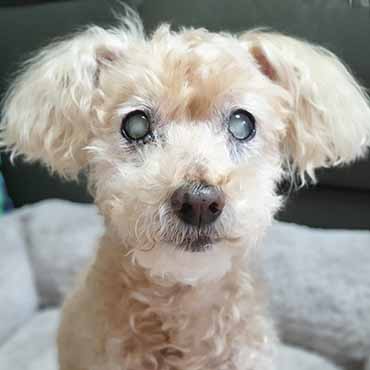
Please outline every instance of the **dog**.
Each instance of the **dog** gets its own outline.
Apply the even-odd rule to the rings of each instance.
[[[10,88],[3,102],[1,141],[12,156],[23,155],[28,161],[41,161],[53,172],[68,178],[76,178],[81,171],[87,172],[90,190],[105,221],[106,230],[100,241],[95,259],[64,306],[58,338],[60,370],[272,370],[275,366],[274,355],[277,337],[267,306],[258,266],[258,252],[265,232],[283,201],[277,190],[277,184],[284,178],[299,177],[302,183],[315,178],[315,169],[347,163],[365,155],[370,143],[370,110],[368,96],[345,66],[328,50],[282,34],[261,30],[252,30],[236,35],[189,28],[175,32],[167,25],[160,25],[151,36],[147,36],[138,17],[132,12],[114,27],[105,29],[93,25],[45,48],[27,62]]]

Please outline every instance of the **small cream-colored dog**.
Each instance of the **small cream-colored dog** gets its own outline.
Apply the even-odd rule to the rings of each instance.
[[[274,330],[264,310],[264,300],[254,253],[281,200],[276,193],[276,184],[286,174],[298,173],[301,178],[314,177],[315,168],[348,162],[364,154],[370,142],[370,110],[366,94],[336,57],[325,49],[279,34],[255,30],[236,35],[211,33],[203,29],[186,29],[173,33],[167,25],[159,27],[151,37],[145,37],[139,19],[132,14],[112,30],[93,27],[44,49],[27,63],[5,98],[2,121],[2,142],[14,155],[23,154],[29,160],[39,160],[61,175],[74,177],[85,168],[98,209],[105,218],[106,229],[93,264],[65,305],[58,339],[60,370],[265,370],[273,368]]]

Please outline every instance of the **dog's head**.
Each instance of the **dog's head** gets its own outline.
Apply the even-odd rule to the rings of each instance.
[[[285,172],[296,172],[313,177],[315,168],[347,162],[363,154],[370,140],[370,110],[365,94],[344,66],[329,51],[279,34],[251,31],[238,36],[211,33],[202,29],[189,29],[174,33],[166,26],[162,26],[149,39],[144,36],[140,22],[135,20],[108,30],[92,27],[71,38],[52,45],[31,59],[12,86],[5,100],[2,137],[5,145],[15,154],[24,154],[28,160],[41,160],[52,170],[66,176],[76,176],[81,169],[86,169],[94,196],[109,228],[132,254],[135,261],[156,275],[167,275],[174,279],[190,283],[222,276],[256,244],[281,202],[274,188]]]

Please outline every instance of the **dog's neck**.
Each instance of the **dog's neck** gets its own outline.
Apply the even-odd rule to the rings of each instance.
[[[230,342],[237,344],[245,341],[246,337],[256,333],[264,333],[264,330],[258,330],[253,326],[260,325],[261,321],[257,319],[261,314],[260,295],[261,289],[257,289],[254,281],[242,265],[237,265],[223,277],[217,281],[200,283],[196,285],[188,285],[150,276],[147,271],[136,264],[133,264],[126,250],[111,237],[107,235],[98,254],[95,264],[95,270],[99,275],[97,280],[103,284],[99,295],[107,297],[104,304],[105,310],[108,306],[110,311],[109,317],[115,318],[111,324],[117,340],[122,342],[123,352],[140,352],[137,357],[144,361],[161,362],[161,368],[176,369],[192,368],[192,364],[203,362],[204,353],[209,353],[204,359],[204,369],[208,369],[208,364],[212,357],[215,363],[220,363],[229,359],[234,347]],[[264,344],[264,338],[259,335],[254,338],[256,347]],[[126,366],[131,370],[133,363]],[[163,361],[167,363],[168,367],[163,365]]]
[[[103,245],[110,249],[110,254],[113,254],[122,276],[128,289],[131,287],[136,291],[141,288],[149,288],[155,291],[168,292],[169,295],[173,297],[172,291],[176,291],[176,295],[186,295],[193,292],[206,290],[207,294],[203,297],[204,301],[214,291],[220,293],[225,290],[229,290],[235,292],[244,292],[251,289],[256,282],[256,271],[254,266],[259,265],[254,262],[255,254],[251,253],[253,257],[246,258],[242,255],[232,258],[231,269],[217,279],[201,279],[197,282],[186,283],[182,280],[178,280],[170,275],[165,274],[163,275],[155,274],[149,269],[143,266],[133,257],[132,248],[124,244],[116,234],[112,233],[107,233],[104,237],[104,241]],[[202,251],[193,255],[201,257]],[[207,261],[211,266],[213,262],[212,259]]]

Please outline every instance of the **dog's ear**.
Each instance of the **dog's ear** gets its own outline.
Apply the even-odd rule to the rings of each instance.
[[[287,91],[290,103],[286,135],[282,143],[282,149],[286,157],[303,179],[305,172],[313,178],[315,168],[334,165],[349,162],[365,154],[370,143],[370,110],[368,96],[343,64],[332,53],[325,49],[281,34],[256,31],[246,32],[241,37],[242,42],[246,44],[262,72],[271,80]]]
[[[25,63],[24,67],[10,88],[3,102],[0,137],[0,143],[15,155],[22,154],[28,161],[39,160],[46,164],[50,169],[64,176],[74,177],[85,164],[85,154],[83,148],[87,143],[92,132],[99,118],[99,104],[104,97],[100,85],[100,76],[104,68],[109,68],[110,64],[124,52],[127,41],[123,30],[116,29],[108,30],[93,26],[78,34],[65,40],[57,42],[47,47]]]

